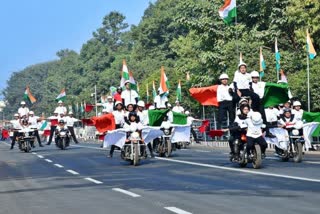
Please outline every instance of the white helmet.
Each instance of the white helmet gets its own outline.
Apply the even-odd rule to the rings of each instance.
[[[248,103],[248,100],[244,98],[241,98],[239,102],[240,105],[244,102]]]
[[[297,106],[301,106],[301,105],[300,101],[294,101],[293,103],[293,107]]]
[[[247,67],[246,63],[242,62],[241,61],[238,65],[238,69],[239,68],[242,66],[243,66]]]
[[[103,114],[104,113],[107,113],[109,111],[106,109],[102,109]]]
[[[29,114],[34,115],[34,112],[32,111],[30,111]]]
[[[59,114],[59,112],[60,111],[56,110],[55,109],[54,114]]]
[[[115,104],[116,107],[119,103],[120,104],[122,105],[122,102],[120,101],[116,101]]]
[[[229,79],[228,75],[224,73],[219,76],[219,80],[224,79]]]
[[[20,101],[22,102],[19,104],[24,105],[27,103],[25,101]]]
[[[73,112],[71,111],[69,111],[69,115],[73,114]]]
[[[256,71],[252,71],[251,74],[251,78],[256,77],[260,77],[259,73]]]
[[[59,104],[62,103],[63,103],[60,99],[58,102]]]
[[[112,99],[112,96],[109,95],[108,97],[107,95],[107,99]]]
[[[169,102],[167,105],[168,108],[171,108],[172,106]]]
[[[251,117],[252,121],[254,125],[259,125],[263,123],[262,117],[260,113],[258,112],[252,112]]]
[[[148,109],[150,110],[154,110],[155,108],[155,106],[154,105],[150,105]]]
[[[19,115],[20,114],[16,113],[15,112],[14,117],[19,117]]]
[[[189,111],[185,111],[185,114],[188,115],[191,113]]]
[[[137,106],[141,107],[145,107],[145,102],[141,100],[139,102],[138,100]]]

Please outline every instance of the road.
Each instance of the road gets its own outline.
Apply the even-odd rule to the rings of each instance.
[[[40,214],[75,213],[79,214],[96,213],[120,214],[127,213],[183,214],[194,213],[208,214],[217,213],[255,213],[264,214],[287,213],[320,213],[320,154],[306,154],[303,163],[281,162],[270,153],[264,161],[262,169],[255,170],[250,166],[242,170],[236,165],[228,161],[228,150],[221,148],[194,148],[176,151],[171,159],[157,158],[144,160],[139,167],[132,166],[120,159],[119,153],[115,153],[113,158],[106,158],[107,150],[101,148],[96,144],[82,143],[78,145],[73,145],[63,152],[53,145],[35,149],[29,154],[22,153],[16,148],[10,151],[7,142],[0,142],[0,200],[1,206],[0,213],[21,214]]]

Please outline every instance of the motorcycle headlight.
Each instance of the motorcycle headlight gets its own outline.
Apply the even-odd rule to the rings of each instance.
[[[141,140],[140,136],[138,132],[135,132],[131,133],[129,140],[133,141],[137,141]]]
[[[296,136],[299,135],[299,130],[295,129],[293,130],[292,131],[292,135]]]
[[[66,132],[60,132],[60,136],[65,136],[66,134]]]
[[[170,135],[170,130],[168,129],[164,129],[164,134],[166,135]]]
[[[24,137],[29,137],[29,133],[27,132],[26,131],[24,135],[26,136]]]

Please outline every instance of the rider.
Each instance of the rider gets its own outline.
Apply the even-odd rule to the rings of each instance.
[[[21,125],[21,132],[29,132],[29,133],[33,131],[29,128],[31,128],[29,124],[29,122],[27,118],[25,118],[20,121]],[[35,147],[34,144],[33,140],[32,142],[31,140],[30,144],[33,148]]]
[[[219,78],[219,79],[221,83],[222,84],[218,85],[217,92],[217,101],[219,102],[218,113],[218,127],[216,128],[220,129],[224,118],[227,118],[227,112],[229,116],[229,122],[230,124],[234,122],[235,117],[235,113],[233,105],[233,92],[232,88],[228,85],[228,82],[229,78],[227,74],[221,74]]]
[[[58,134],[61,130],[67,130],[68,133],[68,126],[67,128],[66,123],[64,119],[60,119],[57,126],[55,130],[55,143],[57,144],[59,142],[60,138]],[[69,142],[69,137],[67,137],[67,145]]]
[[[142,135],[142,130],[143,126],[141,122],[139,122],[139,118],[136,112],[130,112],[128,116],[129,121],[128,122],[130,123],[125,123],[124,126],[125,129],[134,130],[138,131],[140,134],[142,140],[143,142]],[[154,157],[153,151],[152,147],[150,143],[147,144],[147,145],[150,152],[151,157]]]
[[[247,65],[243,62],[242,62],[238,65],[238,69],[235,73],[233,82],[234,84],[234,90],[237,94],[239,97],[238,99],[242,97],[243,96],[250,96],[250,97],[252,101],[252,107],[253,111],[259,111],[260,109],[260,100],[259,95],[258,95],[251,90],[252,82],[251,76],[248,72],[247,74]],[[235,101],[237,100],[236,98]]]
[[[18,110],[18,113],[20,118],[25,117],[27,117],[29,112],[29,108],[27,106],[26,108],[26,103],[25,101],[21,101],[21,106]]]
[[[13,135],[12,139],[11,148],[10,147],[11,151],[14,147],[16,140],[17,137],[19,133],[18,130],[22,129],[19,118],[19,114],[18,113],[14,114],[14,119],[9,122],[13,125]]]
[[[240,114],[236,116],[236,118],[233,124],[231,124],[228,129],[222,129],[223,132],[230,131],[229,145],[230,149],[230,154],[233,158],[236,155],[234,149],[234,141],[237,139],[241,139],[242,134],[246,134],[247,125],[246,120],[248,117],[250,110],[250,106],[247,104],[242,104],[240,107]],[[252,114],[251,112],[250,115]]]
[[[32,111],[29,112],[29,117],[28,121],[30,125],[31,128],[34,128],[34,135],[37,139],[38,143],[40,147],[44,147],[43,146],[40,139],[39,133],[37,127],[38,129],[38,122],[41,121],[40,117],[36,116],[34,116],[34,112]]]
[[[303,109],[301,109],[301,105],[300,101],[294,101],[292,106],[293,106],[292,114],[294,114],[295,120],[300,121],[302,120],[303,113]]]
[[[265,124],[263,124],[263,120],[261,114],[258,112],[253,112],[250,116],[250,117],[246,119],[247,127],[247,135],[246,133],[247,139],[247,154],[249,158],[250,152],[254,146],[254,144],[255,142],[259,144],[261,148],[262,158],[266,157],[265,156],[265,152],[267,147],[267,144],[263,136],[263,134],[262,129],[265,128]]]

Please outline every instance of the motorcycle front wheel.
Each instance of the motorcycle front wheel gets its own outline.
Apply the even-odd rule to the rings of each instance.
[[[296,143],[294,145],[295,153],[293,159],[295,163],[300,163],[302,160],[302,152],[303,154],[302,149],[303,147],[301,142]]]
[[[166,149],[167,147],[165,154],[165,155],[167,158],[171,156],[172,150],[172,145],[169,139],[166,139],[165,143],[166,145]]]
[[[135,166],[139,165],[139,154],[138,147],[139,145],[138,144],[134,144],[133,147],[133,153],[134,151],[133,160],[133,165]]]
[[[253,163],[252,161],[253,167],[254,169],[258,169],[261,168],[262,160],[261,153],[261,149],[260,145],[256,144],[255,144],[254,148],[252,152],[253,152]]]

